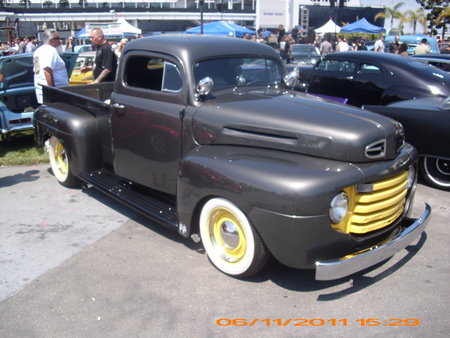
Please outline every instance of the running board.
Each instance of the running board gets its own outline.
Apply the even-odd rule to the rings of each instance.
[[[78,177],[82,180],[117,200],[155,221],[175,230],[178,230],[178,220],[175,202],[170,200],[167,196],[159,195],[155,191],[154,195],[149,191],[110,172],[104,171],[96,171],[89,173],[81,173]]]

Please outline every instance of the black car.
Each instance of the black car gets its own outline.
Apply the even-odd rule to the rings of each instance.
[[[315,64],[321,57],[320,53],[318,49],[318,48],[312,45],[304,44],[293,44],[291,45],[292,55],[292,60],[290,60],[294,63],[296,63]]]
[[[424,97],[450,97],[450,73],[411,58],[389,53],[380,53],[361,51],[354,52],[339,52],[326,55],[312,68],[303,70],[299,75],[300,81],[297,90],[305,90],[310,93],[345,98],[349,104],[357,106],[368,105],[385,105],[393,102]]]
[[[428,98],[404,101],[395,103],[385,106],[364,106],[364,108],[392,118],[402,123],[405,130],[406,141],[416,147],[421,157],[421,173],[427,183],[436,188],[444,190],[450,191],[450,135],[449,131],[450,123],[450,96],[446,99],[438,98]]]
[[[448,72],[450,72],[450,54],[420,54],[416,55],[412,55],[413,58],[422,62],[435,66]]]

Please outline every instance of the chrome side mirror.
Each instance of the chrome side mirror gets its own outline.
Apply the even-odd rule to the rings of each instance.
[[[214,86],[214,81],[209,77],[205,77],[198,82],[196,89],[196,97],[207,96],[212,90]]]
[[[293,71],[291,72],[285,76],[284,81],[287,86],[290,87],[294,88],[297,84],[299,75],[297,71]]]

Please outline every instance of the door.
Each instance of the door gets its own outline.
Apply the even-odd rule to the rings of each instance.
[[[116,174],[147,187],[171,194],[175,194],[178,165],[180,159],[182,115],[185,105],[180,67],[172,60],[160,56],[136,54],[127,57],[116,83],[120,83],[118,90],[113,95],[111,120],[113,143],[113,163]]]

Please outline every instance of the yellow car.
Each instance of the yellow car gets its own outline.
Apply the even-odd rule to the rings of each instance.
[[[89,83],[93,81],[93,72],[89,71],[81,74],[81,68],[85,66],[93,66],[95,56],[96,52],[94,51],[88,52],[80,53],[77,59],[69,81],[69,85],[80,85]]]

